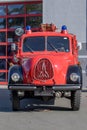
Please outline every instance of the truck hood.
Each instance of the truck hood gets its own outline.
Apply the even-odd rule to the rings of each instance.
[[[27,59],[23,61],[22,68],[23,66],[25,80],[26,82],[31,83],[31,82],[36,80],[39,81],[45,81],[46,84],[46,81],[49,82],[47,81],[52,80],[52,83],[54,80],[55,84],[64,84],[65,82],[65,76],[67,72],[67,69],[70,64],[72,64],[72,59],[70,55],[68,55],[68,52],[67,54],[63,54],[51,55],[38,55]]]

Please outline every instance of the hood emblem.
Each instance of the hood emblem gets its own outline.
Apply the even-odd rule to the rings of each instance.
[[[46,65],[44,61],[42,64],[41,72],[40,70],[39,78],[49,78],[49,75],[46,69]]]

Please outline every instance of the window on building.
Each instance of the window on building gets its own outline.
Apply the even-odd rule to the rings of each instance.
[[[1,4],[0,9],[0,16],[2,16],[6,15],[6,5],[2,6]]]
[[[2,72],[0,72],[0,82],[6,82],[7,81],[6,78],[6,73]]]
[[[24,4],[16,4],[12,5],[8,5],[8,15],[13,15],[24,14],[25,13],[24,10],[25,12],[24,8]]]
[[[0,32],[0,42],[6,42],[6,32]]]
[[[30,4],[26,5],[26,8],[27,14],[41,14],[42,12],[42,3],[37,3],[39,4]]]
[[[38,16],[34,16],[32,17],[27,17],[26,20],[26,25],[30,25],[32,29],[34,28],[38,28],[42,22],[42,17]]]
[[[15,29],[20,26],[20,27],[24,27],[24,18],[23,17],[19,18],[18,17],[16,18],[9,18],[8,21],[8,28],[11,29],[11,28]]]
[[[0,70],[2,70],[6,69],[6,59],[0,59]]]
[[[0,56],[6,56],[6,45],[0,45]]]
[[[2,29],[6,28],[6,19],[4,18],[0,18],[0,29]]]

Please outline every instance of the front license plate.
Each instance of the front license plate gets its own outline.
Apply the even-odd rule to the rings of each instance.
[[[41,91],[35,90],[34,93],[35,96],[53,96],[53,92],[51,91]]]

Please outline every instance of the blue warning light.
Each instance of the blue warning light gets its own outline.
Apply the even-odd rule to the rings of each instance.
[[[61,29],[62,31],[67,30],[67,26],[65,25],[63,25]]]
[[[27,25],[29,26],[26,26],[26,30],[31,30],[31,26]]]

